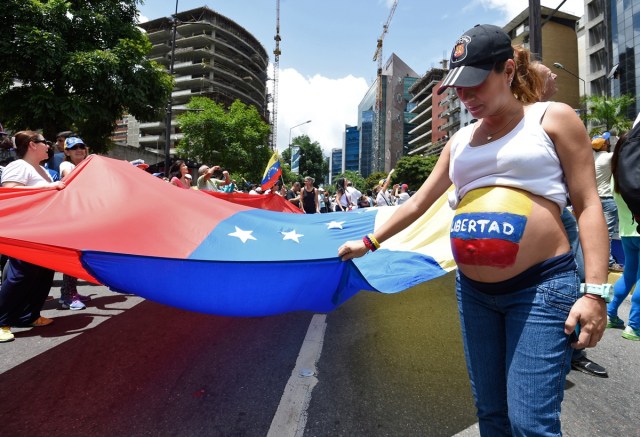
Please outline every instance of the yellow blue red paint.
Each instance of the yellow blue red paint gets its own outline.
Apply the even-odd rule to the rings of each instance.
[[[501,187],[488,187],[474,190],[468,193],[462,200],[453,219],[450,231],[452,252],[457,263],[462,264],[503,268],[514,264],[519,251],[521,241],[533,203],[526,193],[518,190]]]

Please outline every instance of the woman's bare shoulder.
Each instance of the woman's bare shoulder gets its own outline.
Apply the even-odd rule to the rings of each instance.
[[[542,125],[545,130],[553,140],[564,138],[579,138],[586,135],[584,124],[573,107],[561,102],[551,102],[546,111],[542,120]]]

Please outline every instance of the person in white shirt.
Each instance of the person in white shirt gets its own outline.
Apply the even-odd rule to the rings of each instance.
[[[362,195],[362,194],[357,188],[353,187],[353,182],[345,179],[347,184],[345,191],[349,199],[349,201],[352,205],[352,209],[357,209],[358,207],[358,201]]]
[[[14,336],[9,327],[14,326],[26,326],[37,327],[49,325],[53,320],[39,315],[49,293],[55,271],[14,258],[10,258],[5,267],[7,274],[0,289],[0,342],[12,341]],[[48,152],[50,147],[42,135],[34,131],[21,131],[15,134],[16,153],[19,159],[8,164],[3,171],[2,180],[2,187],[20,189],[63,189],[65,185],[64,181],[53,182],[48,172],[40,163],[48,159]]]
[[[404,203],[408,200],[409,200],[410,196],[408,192],[408,185],[406,184],[402,184],[399,188],[399,193],[397,188],[396,193],[395,195],[397,200],[396,201],[396,205],[400,205]]]
[[[376,188],[377,193],[376,195],[375,206],[379,207],[384,206],[389,206],[393,205],[393,200],[387,191],[387,189],[391,181],[391,176],[395,169],[391,169],[389,173],[385,179],[381,180]]]

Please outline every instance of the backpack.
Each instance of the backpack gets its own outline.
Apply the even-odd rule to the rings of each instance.
[[[617,187],[621,196],[627,205],[635,220],[640,225],[640,123],[637,123],[628,133],[625,141],[617,152],[619,153],[616,161],[617,169]]]

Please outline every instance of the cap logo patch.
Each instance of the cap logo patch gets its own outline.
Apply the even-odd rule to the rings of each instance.
[[[451,58],[451,62],[459,62],[465,59],[467,54],[467,46],[471,40],[470,36],[463,35],[457,42],[454,48]]]

